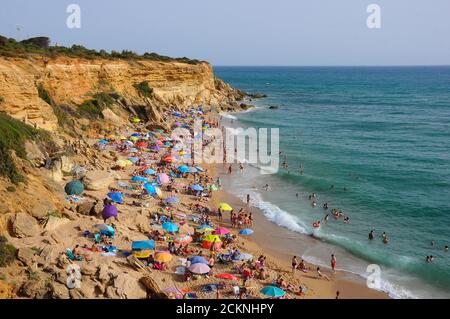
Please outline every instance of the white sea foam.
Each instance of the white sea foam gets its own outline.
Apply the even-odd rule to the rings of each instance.
[[[251,198],[250,203],[251,205],[260,209],[268,220],[280,226],[299,233],[308,234],[306,225],[302,223],[299,219],[271,203],[263,200],[260,194],[256,192],[249,192]],[[245,201],[245,195],[240,194],[238,197]]]
[[[219,115],[225,118],[236,120],[237,120],[237,117],[233,115],[226,113],[221,112],[220,114],[219,112]]]

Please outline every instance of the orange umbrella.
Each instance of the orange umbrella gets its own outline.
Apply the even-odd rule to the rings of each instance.
[[[224,273],[216,275],[216,277],[222,279],[235,280],[239,280],[239,278],[238,278],[232,274],[227,273]]]
[[[172,255],[168,252],[164,251],[160,252],[157,252],[155,255],[155,260],[159,262],[168,262],[172,259]]]

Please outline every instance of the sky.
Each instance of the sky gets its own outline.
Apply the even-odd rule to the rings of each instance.
[[[79,44],[89,48],[112,50],[131,50],[139,53],[154,52],[175,57],[185,56],[209,61],[214,65],[369,65],[450,65],[450,0],[239,0],[74,0],[15,0],[2,3],[0,10],[0,35],[22,39],[37,36],[49,36],[54,44],[69,46]],[[78,4],[81,9],[81,28],[67,28],[66,21],[69,15],[66,11],[69,4]],[[378,4],[380,8],[381,28],[367,28],[366,21],[370,14],[366,8],[371,4]]]

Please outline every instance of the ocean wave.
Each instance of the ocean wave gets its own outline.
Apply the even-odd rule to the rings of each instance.
[[[283,210],[277,206],[269,202],[263,200],[261,195],[259,193],[250,191],[252,192],[248,192],[250,195],[250,203],[251,205],[260,209],[268,220],[280,226],[296,232],[304,234],[308,234],[307,228],[305,224],[304,224],[294,216]],[[246,195],[241,194],[237,196],[242,200],[245,200]]]
[[[221,113],[218,114],[223,117],[228,119],[237,120],[237,117],[231,114],[221,112]]]

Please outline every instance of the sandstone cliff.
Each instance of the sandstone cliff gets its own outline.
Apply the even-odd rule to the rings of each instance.
[[[233,89],[214,77],[211,65],[205,62],[194,64],[175,62],[164,62],[144,60],[98,59],[87,59],[60,57],[54,59],[36,56],[28,59],[0,57],[0,96],[4,99],[0,106],[0,110],[6,112],[17,119],[24,120],[37,126],[49,130],[57,129],[57,119],[50,105],[38,96],[38,86],[42,86],[50,95],[56,104],[76,107],[99,92],[116,93],[123,98],[124,104],[134,106],[144,106],[149,111],[162,110],[169,107],[173,107],[181,109],[194,105],[209,105],[217,107],[237,106],[236,101],[243,97],[243,93]],[[142,97],[134,86],[146,80],[153,91],[153,98]]]

